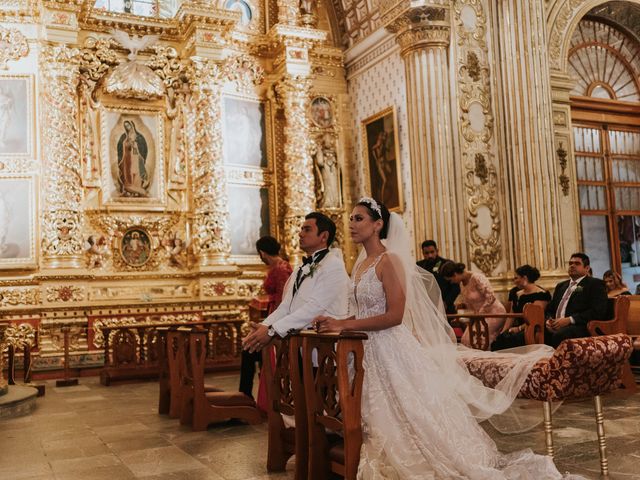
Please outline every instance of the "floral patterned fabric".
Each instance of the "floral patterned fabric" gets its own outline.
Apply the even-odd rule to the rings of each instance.
[[[606,393],[616,388],[621,376],[622,365],[628,361],[632,351],[631,337],[623,334],[564,340],[551,358],[537,362],[519,393],[519,397],[543,401],[589,397]],[[485,385],[493,388],[512,368],[508,359],[490,359],[482,358],[466,362],[467,368],[472,375],[482,380]]]

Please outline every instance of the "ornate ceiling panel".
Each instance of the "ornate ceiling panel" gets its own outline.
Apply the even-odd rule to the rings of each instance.
[[[622,1],[614,1],[606,3],[591,10],[588,15],[597,16],[612,21],[628,30],[636,37],[640,39],[640,5]]]
[[[377,29],[380,25],[380,16],[377,7],[372,0],[329,0],[326,2],[333,7],[335,17],[341,40],[340,43],[343,47],[348,48],[356,44]]]

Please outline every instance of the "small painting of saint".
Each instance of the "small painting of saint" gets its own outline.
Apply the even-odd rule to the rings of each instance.
[[[334,122],[333,112],[331,103],[326,97],[317,97],[312,100],[310,110],[310,116],[312,121],[317,127],[324,128],[330,128]]]
[[[151,248],[151,241],[147,232],[143,229],[139,227],[135,227],[128,230],[123,236],[121,242],[121,254],[124,261],[127,265],[134,267],[138,267],[142,266],[150,259],[152,251]]]

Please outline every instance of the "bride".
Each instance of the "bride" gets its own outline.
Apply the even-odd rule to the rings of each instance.
[[[371,198],[363,198],[355,207],[350,218],[350,231],[353,241],[364,246],[352,274],[354,316],[342,321],[323,316],[314,319],[317,330],[322,333],[356,330],[369,332],[369,340],[365,343],[364,364],[365,373],[362,400],[363,442],[358,472],[358,480],[468,479],[497,480],[550,480],[563,478],[556,468],[551,457],[537,455],[528,450],[506,455],[500,453],[495,444],[478,422],[507,410],[515,398],[533,364],[550,353],[546,347],[530,349],[525,353],[512,354],[516,366],[495,389],[488,388],[466,371],[462,356],[496,355],[457,347],[453,333],[446,320],[435,278],[416,266],[410,254],[410,239],[399,216]]]

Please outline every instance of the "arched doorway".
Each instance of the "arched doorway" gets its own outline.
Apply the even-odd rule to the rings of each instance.
[[[640,44],[634,34],[611,18],[610,11],[598,6],[579,22],[571,38],[567,68],[574,85],[571,94],[571,111],[577,186],[583,249],[591,257],[594,274],[600,276],[609,269],[619,272],[633,292],[640,282]]]

